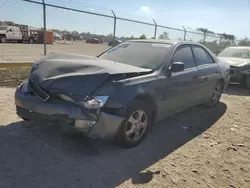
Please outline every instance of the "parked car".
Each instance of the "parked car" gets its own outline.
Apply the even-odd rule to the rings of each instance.
[[[115,39],[110,41],[109,40],[108,46],[113,46],[113,47],[121,43],[122,43],[122,41],[117,39]]]
[[[103,41],[99,38],[95,37],[93,38],[88,39],[87,38],[86,43],[90,43],[97,44],[103,43]]]
[[[17,115],[25,120],[38,119],[58,120],[63,122],[67,122],[69,129],[83,132],[86,136],[96,138],[112,138],[125,147],[132,147],[141,143],[145,137],[150,127],[163,118],[198,104],[205,104],[209,107],[215,107],[219,102],[223,89],[227,87],[230,77],[230,68],[228,63],[222,62],[207,48],[197,43],[160,40],[132,40],[120,44],[108,50],[97,57],[53,53],[42,58],[33,64],[29,79],[17,88],[15,94],[15,103],[17,111]]]
[[[223,50],[218,56],[219,59],[223,61],[223,60],[230,64],[231,81],[233,82],[237,82],[241,84],[243,86],[250,89],[250,47],[246,46],[235,46],[233,47],[229,47]]]

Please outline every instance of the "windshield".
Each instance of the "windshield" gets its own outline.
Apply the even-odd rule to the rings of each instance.
[[[7,27],[0,27],[0,30],[7,30]]]
[[[219,57],[226,57],[239,58],[243,58],[250,59],[250,50],[245,48],[246,49],[242,48],[227,48],[221,52],[218,56]]]
[[[121,44],[120,44],[113,48],[112,48],[100,56],[99,58],[118,62],[143,68],[154,69],[154,70],[160,68],[163,63],[164,63],[165,57],[169,51],[171,44],[160,43],[142,42],[125,42]]]

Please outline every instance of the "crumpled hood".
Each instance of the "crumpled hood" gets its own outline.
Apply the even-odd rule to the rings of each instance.
[[[38,85],[45,90],[52,92],[60,92],[76,94],[81,95],[86,95],[91,93],[101,85],[112,75],[117,75],[141,73],[149,73],[153,70],[149,69],[146,69],[133,66],[111,61],[88,56],[79,55],[65,54],[52,53],[46,56],[45,56],[33,64],[32,69],[30,74],[30,78]]]
[[[234,66],[239,67],[245,65],[250,64],[250,59],[239,58],[235,58],[221,57],[217,57],[221,60],[223,60],[227,62],[230,66]]]

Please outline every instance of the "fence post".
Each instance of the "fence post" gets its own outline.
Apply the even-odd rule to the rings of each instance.
[[[44,29],[43,33],[44,47],[44,55],[46,55],[47,54],[46,49],[47,51],[46,46],[47,42],[46,41],[46,5],[44,0],[42,0],[43,2],[43,15]]]
[[[186,39],[186,30],[184,26],[182,26],[184,30],[184,42]]]
[[[113,41],[115,39],[116,35],[116,21],[117,19],[115,14],[113,10],[111,10],[114,17],[114,22],[113,35]]]
[[[205,44],[206,40],[206,32],[204,32],[204,37],[203,41]]]
[[[156,39],[157,31],[157,24],[154,19],[152,19],[155,25],[154,38],[155,39]]]
[[[222,35],[218,35],[220,36],[219,47],[221,45],[222,39]]]

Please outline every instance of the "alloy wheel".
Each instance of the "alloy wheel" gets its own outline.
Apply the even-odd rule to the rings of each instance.
[[[133,112],[129,118],[128,119],[126,123],[125,130],[125,134],[128,140],[134,142],[139,140],[143,135],[146,130],[148,123],[148,118],[146,112],[145,112],[142,110],[138,110],[134,112]]]

